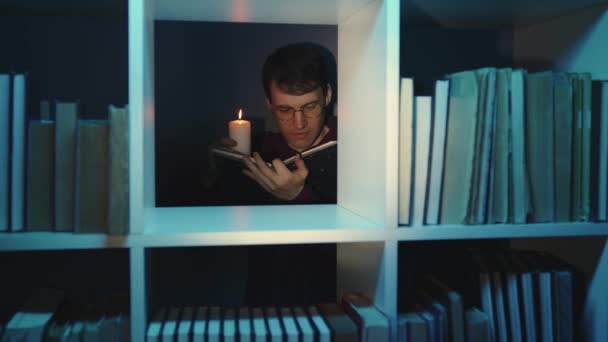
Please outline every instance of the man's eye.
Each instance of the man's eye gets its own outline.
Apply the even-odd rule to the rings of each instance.
[[[313,103],[306,105],[304,109],[308,110],[312,110],[316,108],[317,107],[317,103]]]
[[[292,111],[292,109],[288,107],[279,107],[278,110],[279,112],[284,113],[288,113]]]

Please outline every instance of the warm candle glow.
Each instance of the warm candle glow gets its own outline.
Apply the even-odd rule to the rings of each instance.
[[[242,119],[243,115],[243,110],[239,108],[238,115],[238,119],[229,122],[229,137],[237,143],[233,148],[244,154],[249,155],[251,154],[251,122]]]

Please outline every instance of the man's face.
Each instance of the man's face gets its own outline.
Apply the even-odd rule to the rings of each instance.
[[[324,126],[325,106],[331,99],[331,89],[329,86],[325,98],[321,86],[310,92],[299,95],[288,94],[274,83],[273,81],[270,86],[270,99],[267,99],[267,104],[274,114],[275,119],[281,133],[291,147],[299,152],[310,147],[315,143],[319,143],[316,140]]]

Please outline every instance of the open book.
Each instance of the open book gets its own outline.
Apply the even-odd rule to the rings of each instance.
[[[301,152],[301,156],[305,162],[307,166],[316,160],[322,160],[330,158],[335,158],[337,149],[337,141],[333,140],[323,144],[315,146]],[[255,163],[255,159],[252,157],[230,148],[220,147],[215,147],[210,150],[217,156],[226,158],[232,160],[242,162],[244,158],[248,158]],[[290,169],[296,169],[295,160],[295,155],[283,160],[284,164]],[[272,167],[271,163],[267,162],[268,166]]]

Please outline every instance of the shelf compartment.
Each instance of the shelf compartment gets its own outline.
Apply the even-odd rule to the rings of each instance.
[[[574,236],[597,236],[608,235],[608,223],[576,223],[564,222],[562,223],[511,224],[473,225],[449,225],[431,226],[401,227],[395,231],[395,236],[398,241],[446,240],[479,239],[510,238],[547,237]]]
[[[351,242],[362,241],[383,241],[386,237],[386,230],[382,226],[375,224],[356,214],[337,205],[287,205],[283,206],[251,206],[156,208],[146,211],[144,231],[141,242],[144,247],[247,245],[297,243]]]

